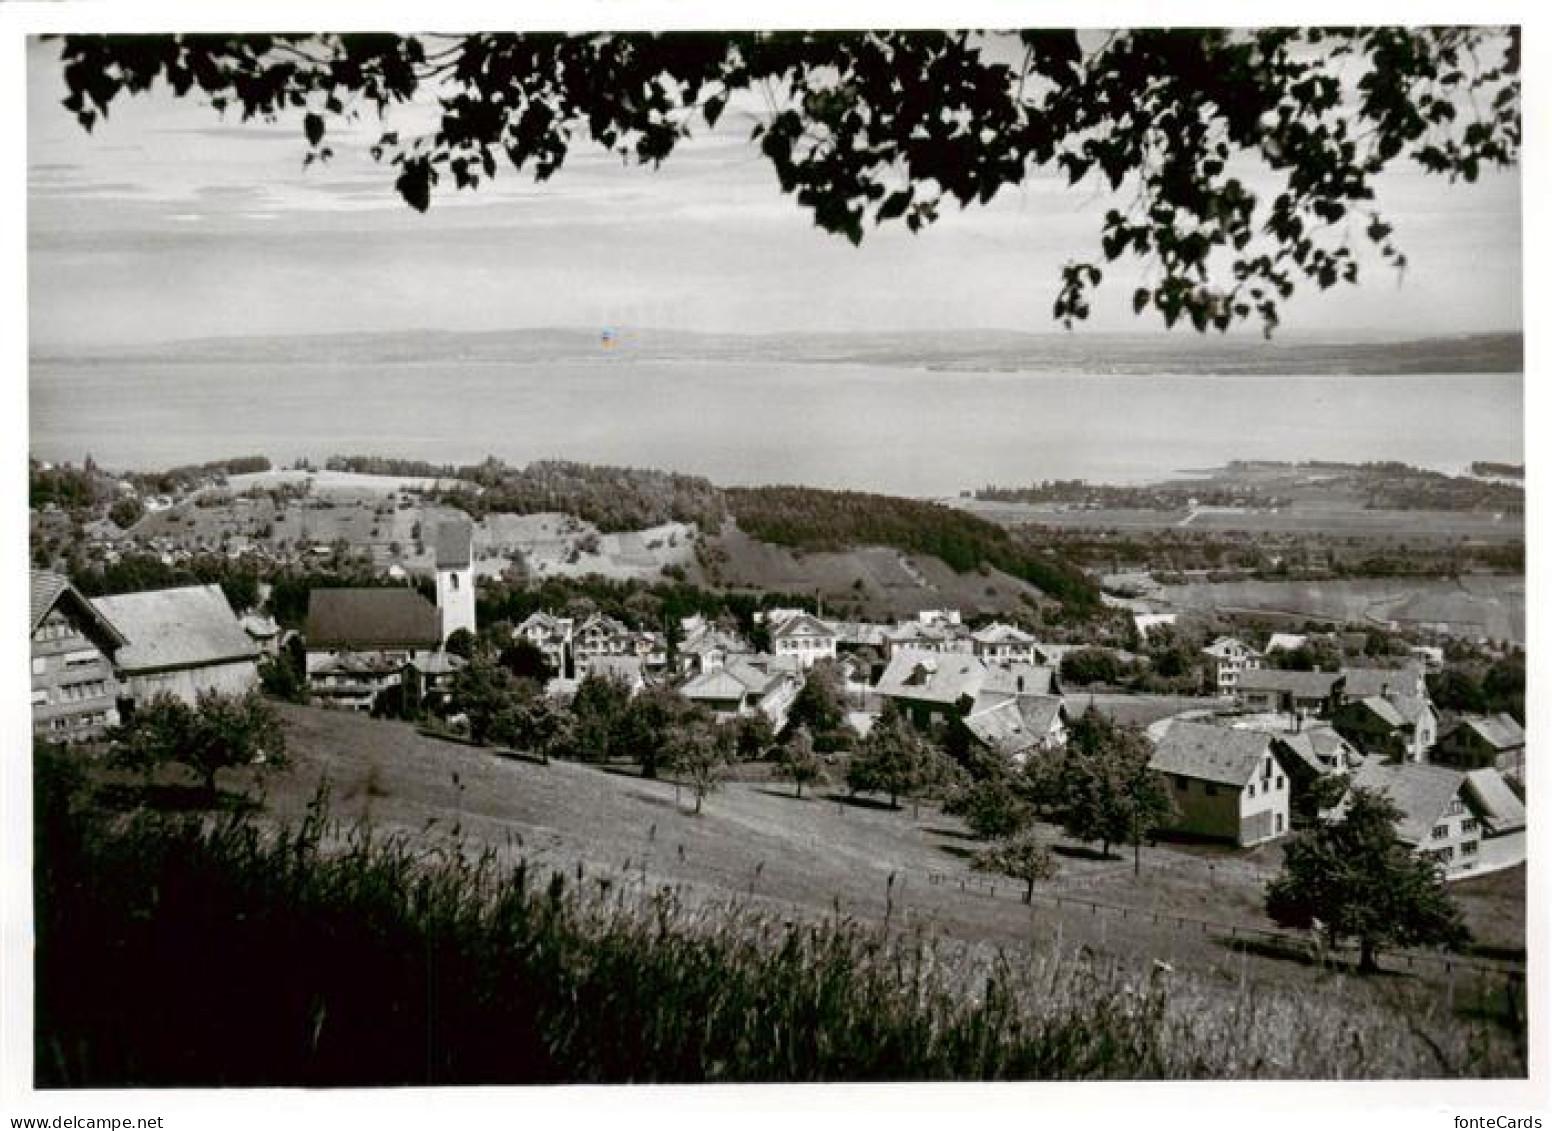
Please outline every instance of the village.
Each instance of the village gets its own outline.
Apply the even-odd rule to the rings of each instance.
[[[726,617],[687,616],[672,625],[631,624],[604,612],[538,608],[516,624],[478,625],[477,526],[458,515],[428,531],[422,586],[396,565],[369,588],[335,584],[311,589],[301,630],[283,629],[257,599],[239,615],[217,584],[185,586],[88,598],[57,571],[34,571],[31,589],[34,736],[52,743],[96,747],[159,695],[170,695],[193,707],[204,694],[242,695],[289,685],[288,697],[330,709],[423,720],[454,735],[471,735],[470,659],[487,654],[534,682],[563,711],[588,684],[606,683],[628,698],[653,689],[722,723],[758,722],[737,758],[772,759],[793,731],[793,707],[807,694],[836,696],[845,716],[814,737],[831,765],[855,752],[886,710],[952,754],[963,769],[985,760],[1017,771],[1059,754],[1076,719],[1089,709],[1144,729],[1152,748],[1149,766],[1169,785],[1171,816],[1157,834],[1248,848],[1277,840],[1324,813],[1321,784],[1337,778],[1385,794],[1400,808],[1399,837],[1453,880],[1511,867],[1525,858],[1524,730],[1510,714],[1441,710],[1430,699],[1428,680],[1445,669],[1444,647],[1400,642],[1376,658],[1372,634],[1328,632],[1215,635],[1183,662],[1176,616],[1134,612],[1136,640],[1170,636],[1175,666],[1196,673],[1196,694],[1134,694],[1106,683],[1106,672],[1149,663],[1146,656],[1068,633],[1049,642],[1013,622],[936,607],[887,623],[825,617],[818,609],[772,606],[752,614],[758,646]],[[492,729],[474,719],[477,739]]]

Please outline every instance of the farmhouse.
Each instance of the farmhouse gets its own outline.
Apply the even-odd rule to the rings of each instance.
[[[693,677],[679,689],[681,696],[710,708],[720,718],[747,717],[758,712],[764,714],[778,731],[785,726],[789,709],[802,685],[796,674],[780,665],[762,663],[773,658],[747,655],[730,656],[722,666]]]
[[[1283,835],[1289,827],[1290,793],[1286,767],[1275,748],[1273,735],[1251,730],[1228,728],[1176,719],[1158,740],[1149,767],[1167,777],[1178,814],[1173,831],[1193,836],[1227,840],[1246,848]]]
[[[1523,728],[1508,714],[1500,713],[1491,716],[1471,715],[1462,716],[1442,731],[1437,746],[1436,761],[1467,770],[1491,766],[1509,775],[1524,780],[1525,736]]]
[[[687,629],[686,637],[678,646],[678,666],[681,674],[706,673],[720,668],[730,656],[749,652],[749,644],[739,637],[714,625],[695,618],[694,623]]]
[[[115,662],[129,698],[139,705],[164,692],[192,705],[203,690],[239,695],[257,687],[259,649],[236,616],[219,585],[208,585],[139,592],[98,598],[92,603],[121,633],[127,643],[116,653]]]
[[[805,669],[820,659],[835,659],[839,633],[816,617],[803,612],[797,612],[774,621],[770,632],[771,648],[777,656],[796,656]]]
[[[983,748],[1004,755],[1018,765],[1039,753],[1059,749],[1066,744],[1070,719],[1060,696],[1020,695],[1012,698],[993,698],[983,707],[975,707],[963,720],[964,727],[974,741]]]
[[[926,726],[935,717],[963,717],[969,712],[980,692],[987,675],[987,668],[980,660],[966,653],[941,653],[925,650],[903,649],[893,653],[874,690],[879,696],[896,702],[920,726]]]
[[[1414,763],[1385,764],[1369,760],[1351,776],[1352,786],[1385,794],[1402,813],[1397,825],[1397,838],[1409,847],[1438,861],[1449,879],[1478,869],[1483,837],[1482,814],[1466,786],[1466,773],[1443,766]],[[1339,804],[1334,812],[1339,816],[1344,807]]]
[[[1308,716],[1329,717],[1340,697],[1343,677],[1338,673],[1260,668],[1243,671],[1238,678],[1237,693],[1240,705],[1249,710],[1288,714],[1296,721]]]
[[[413,658],[405,662],[399,670],[399,682],[403,688],[406,701],[444,711],[451,706],[454,679],[466,666],[466,661],[459,656],[442,650],[425,656]]]
[[[125,642],[119,630],[61,575],[47,571],[32,571],[30,589],[32,730],[36,738],[61,743],[98,739],[108,727],[118,724],[117,698],[120,685],[113,666],[114,657]]]
[[[612,680],[626,687],[632,696],[647,687],[643,661],[639,656],[594,656],[583,661],[578,673],[580,679],[589,675]]]
[[[359,589],[315,589],[310,593],[306,630],[306,664],[310,688],[323,699],[356,709],[367,709],[377,693],[397,684],[404,664],[425,659],[439,651],[442,638],[439,610],[413,589],[401,588]]]
[[[1392,759],[1421,762],[1433,745],[1437,729],[1437,718],[1430,703],[1417,695],[1393,693],[1385,696],[1373,695],[1345,702],[1334,713],[1334,722],[1343,735],[1367,753]]]

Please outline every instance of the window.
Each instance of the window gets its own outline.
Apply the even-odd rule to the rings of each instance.
[[[1217,785],[1211,782],[1205,783],[1205,791],[1208,796],[1216,796],[1218,792]]]
[[[1474,818],[1467,818],[1461,821],[1461,832],[1464,834],[1474,833],[1478,830],[1479,824],[1478,820]]]
[[[43,675],[47,673],[48,667],[47,657],[34,657],[32,661],[32,675]]]
[[[1450,829],[1448,824],[1441,824],[1433,827],[1431,834],[1431,838],[1435,840],[1446,838],[1449,834]]]
[[[1460,847],[1461,854],[1464,856],[1473,856],[1478,853],[1479,845],[1479,841],[1475,840],[1471,840],[1463,843]]]
[[[1181,792],[1189,792],[1189,779],[1182,775],[1174,775],[1175,788]]]
[[[1459,798],[1452,800],[1447,810],[1447,815],[1457,815],[1463,811],[1463,805]]]
[[[41,689],[32,691],[31,700],[31,706],[38,706],[47,705],[49,701],[49,693],[47,689]]]
[[[1253,799],[1256,795],[1256,787],[1254,783],[1252,783],[1247,786],[1247,796]]]
[[[1278,775],[1276,779],[1276,789],[1280,791],[1284,789],[1286,785],[1284,775]]]

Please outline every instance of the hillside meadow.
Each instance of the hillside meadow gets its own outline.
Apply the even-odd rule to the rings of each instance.
[[[264,781],[253,815],[186,821],[91,813],[40,847],[39,1083],[63,1086],[114,1083],[344,1083],[863,1079],[1523,1076],[1523,1003],[1502,975],[1393,959],[1388,976],[1361,980],[1258,936],[1260,887],[1278,865],[1276,846],[1247,853],[1199,847],[1144,847],[1140,880],[1130,866],[1061,842],[1062,874],[1025,907],[1014,886],[969,873],[974,840],[932,806],[896,810],[825,790],[801,800],[771,781],[728,782],[695,818],[672,782],[643,780],[623,768],[531,763],[425,737],[408,727],[308,708],[284,708],[295,764]],[[1501,956],[1523,945],[1523,868],[1458,887],[1473,925]],[[174,961],[191,962],[197,950],[243,970],[242,986],[212,997],[198,978],[171,988]],[[236,1011],[268,1051],[251,1062],[197,1038]],[[132,1048],[113,1035],[129,994],[156,1017]],[[253,785],[235,772],[224,781],[230,803]],[[409,1057],[395,1043],[413,1031],[424,1049]]]

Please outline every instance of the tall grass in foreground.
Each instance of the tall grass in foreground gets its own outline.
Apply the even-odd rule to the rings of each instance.
[[[1133,972],[1055,948],[1013,959],[842,922],[790,923],[745,908],[689,910],[667,893],[498,865],[494,856],[415,850],[405,841],[376,842],[361,830],[336,838],[318,807],[294,829],[271,831],[242,816],[202,821],[145,815],[119,819],[40,808],[37,880],[36,1078],[40,1087],[874,1080],[1524,1075],[1513,1040],[1448,1016],[1424,1017],[1414,1001],[1379,1007],[1345,983],[1269,993],[1150,968]]]

